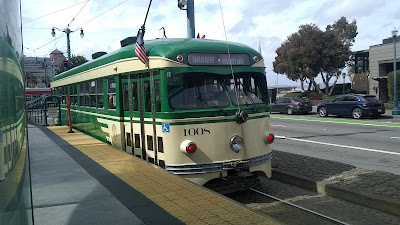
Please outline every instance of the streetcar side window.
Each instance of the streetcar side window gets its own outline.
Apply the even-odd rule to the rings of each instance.
[[[62,104],[66,104],[66,93],[67,89],[66,88],[68,87],[65,86],[63,87],[61,87],[62,102]]]
[[[138,111],[138,107],[137,92],[137,84],[136,82],[132,82],[131,84],[132,90],[132,99],[130,103],[129,96],[129,84],[127,83],[124,84],[124,111],[128,112],[130,109],[130,104],[133,104],[132,110],[134,111]]]
[[[85,105],[86,107],[90,107],[90,96],[89,94],[90,90],[89,81],[85,81],[87,82],[84,82],[85,90]]]
[[[72,91],[71,96],[72,94],[71,100],[72,98],[71,104],[73,105],[77,105],[77,84],[73,84],[72,87]]]
[[[78,104],[82,107],[84,106],[84,102],[85,102],[84,98],[84,94],[85,90],[84,84],[83,82],[78,85],[80,85],[79,96],[79,100],[80,104]]]
[[[138,111],[138,91],[137,86],[138,88],[137,82],[133,82],[132,85],[132,93],[133,107],[133,111]]]
[[[108,89],[107,93],[108,101],[108,109],[116,109],[116,85],[115,78],[108,78]]]
[[[160,86],[160,80],[156,80],[154,81],[155,91],[155,111],[157,112],[161,112],[161,103]]]
[[[144,83],[144,87],[145,101],[145,112],[151,112],[151,106],[150,89],[150,83],[149,81],[145,81]]]
[[[90,107],[91,107],[95,108],[96,106],[96,97],[97,99],[96,92],[96,81],[94,80],[92,81],[90,81]]]
[[[126,83],[123,85],[124,103],[124,111],[127,111],[125,112],[129,111],[130,108],[129,103],[129,96],[128,83]],[[128,146],[130,146],[129,144]]]
[[[103,79],[98,79],[97,82],[97,108],[104,108],[104,104],[103,91]]]

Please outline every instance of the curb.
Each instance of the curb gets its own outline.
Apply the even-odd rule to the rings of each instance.
[[[301,175],[295,174],[274,168],[272,171],[272,179],[277,180],[304,188],[309,190],[314,191],[320,194],[324,194],[331,197],[338,198],[343,200],[372,208],[388,213],[398,216],[400,216],[400,201],[398,201],[368,193],[357,190],[350,189],[332,182],[324,181],[317,181]]]

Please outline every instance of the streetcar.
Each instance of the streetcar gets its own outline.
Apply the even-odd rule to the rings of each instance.
[[[22,21],[21,12],[21,1],[1,1],[0,6],[0,15],[1,19],[0,26],[0,128],[0,224],[32,224],[33,220],[31,190],[27,138],[27,131],[25,105],[25,101],[23,67]]]
[[[51,85],[53,94],[62,97],[62,112],[61,121],[63,125],[68,125],[67,101],[69,97],[72,127],[107,143],[119,149],[185,178],[200,185],[206,185],[217,180],[228,180],[232,181],[262,175],[271,176],[271,160],[272,156],[270,144],[274,141],[274,135],[270,133],[269,116],[269,104],[263,57],[256,51],[243,44],[213,40],[195,39],[158,39],[145,41],[146,53],[149,63],[143,64],[135,55],[136,37],[131,37],[121,41],[121,48],[113,52],[101,56],[54,77]]]

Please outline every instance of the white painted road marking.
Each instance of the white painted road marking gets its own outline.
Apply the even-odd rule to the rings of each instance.
[[[287,127],[283,125],[278,125],[270,124],[271,126],[282,127]]]
[[[398,152],[393,152],[381,150],[366,148],[351,146],[335,144],[322,142],[315,141],[302,139],[286,137],[287,136],[279,136],[275,135],[276,138],[293,140],[298,141],[311,143],[325,145],[339,147],[353,149],[364,151],[376,152],[389,154],[396,155],[400,155],[400,153]]]
[[[400,137],[391,137],[389,138],[396,139],[400,139]]]

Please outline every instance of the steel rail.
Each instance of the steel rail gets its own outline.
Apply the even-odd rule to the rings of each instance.
[[[345,225],[349,225],[349,224],[335,219],[324,215],[311,210],[305,208],[294,204],[283,200],[270,195],[257,190],[252,188],[250,188],[250,190],[265,196],[273,199],[280,202],[294,207],[305,211],[314,215],[318,216],[336,224]]]

